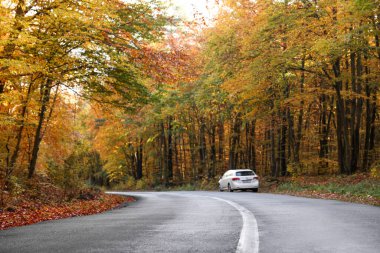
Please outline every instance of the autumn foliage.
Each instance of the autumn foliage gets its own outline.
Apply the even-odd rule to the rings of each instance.
[[[133,185],[134,180],[147,185],[177,185],[207,181],[216,181],[226,169],[243,168],[253,168],[259,175],[275,177],[290,176],[352,174],[359,172],[379,174],[379,63],[379,23],[377,1],[275,1],[265,0],[255,1],[244,0],[240,1],[219,1],[219,13],[210,26],[197,33],[189,33],[185,41],[180,35],[176,37],[186,46],[182,57],[165,69],[192,78],[149,81],[150,97],[147,104],[128,116],[122,111],[102,111],[97,115],[105,122],[93,132],[96,137],[95,144],[107,163],[105,167],[112,182]]]
[[[41,203],[35,200],[25,200],[15,207],[8,207],[7,209],[0,211],[0,231],[8,228],[32,224],[48,220],[53,220],[71,217],[95,214],[119,207],[122,203],[134,201],[132,198],[101,194],[99,194],[92,199],[79,199],[68,202],[58,203]]]
[[[169,187],[183,185],[213,185],[226,169],[252,168],[260,175],[274,178],[365,173],[376,179],[379,174],[379,126],[380,28],[378,0],[357,0],[279,1],[265,0],[215,1],[220,11],[209,24],[185,22],[169,15],[164,5],[157,1],[90,0],[86,1],[37,1],[11,0],[0,3],[0,180],[1,186],[0,205],[6,207],[11,200],[32,189],[31,185],[43,177],[66,194],[76,196],[83,190],[91,186],[138,188]]]

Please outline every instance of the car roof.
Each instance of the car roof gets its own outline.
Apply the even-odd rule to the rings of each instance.
[[[253,170],[249,169],[232,169],[234,170],[230,170],[226,171],[226,173],[229,172],[236,172],[247,171],[251,171],[255,172]]]

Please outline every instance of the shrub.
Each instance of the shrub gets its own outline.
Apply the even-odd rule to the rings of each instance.
[[[370,176],[375,179],[380,179],[380,161],[379,163],[375,163],[370,170]]]
[[[139,179],[141,180],[137,180],[135,188],[137,190],[143,190],[147,189],[147,184],[144,179]]]

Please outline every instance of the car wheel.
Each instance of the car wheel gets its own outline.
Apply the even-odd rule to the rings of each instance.
[[[219,185],[219,191],[222,192],[223,192],[223,187],[222,189],[221,185]]]
[[[254,192],[258,192],[258,188],[254,188],[253,191]]]
[[[230,185],[229,183],[228,186],[228,190],[229,192],[233,192],[233,190]]]

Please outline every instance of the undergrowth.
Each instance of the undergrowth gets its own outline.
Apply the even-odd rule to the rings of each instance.
[[[283,193],[293,195],[319,198],[336,199],[367,204],[380,205],[380,180],[376,177],[372,177],[370,174],[362,173],[346,176],[318,176],[283,178],[278,182],[276,186],[271,189],[270,192]]]
[[[380,199],[380,183],[371,181],[363,181],[356,184],[347,184],[349,185],[335,183],[321,184],[302,184],[295,182],[286,182],[281,184],[277,187],[277,191],[306,191],[304,190],[311,191],[316,191],[321,192],[341,194],[345,195],[368,196],[372,196]]]
[[[179,183],[174,184],[172,183],[164,184],[166,183],[161,183],[155,184],[144,179],[138,180],[129,179],[125,182],[116,184],[111,187],[112,190],[135,191],[190,191],[203,190],[210,191],[218,189],[218,180],[215,179],[205,180],[195,182]]]

